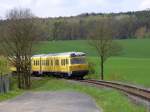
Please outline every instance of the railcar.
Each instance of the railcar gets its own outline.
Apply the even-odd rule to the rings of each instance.
[[[86,75],[88,74],[88,63],[86,61],[86,57],[85,53],[81,52],[67,52],[63,53],[59,53],[45,54],[36,55],[32,56],[31,60],[32,70],[32,74],[35,75],[42,75],[46,74],[50,75],[54,75],[62,77],[70,77],[74,78],[74,77],[78,78],[82,78]]]

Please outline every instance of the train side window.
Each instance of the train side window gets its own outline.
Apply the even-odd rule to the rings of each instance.
[[[36,66],[38,66],[38,61],[37,59]]]
[[[35,67],[36,65],[36,59],[35,61]]]
[[[35,67],[35,61],[34,59],[33,64]]]
[[[49,66],[49,60],[46,60],[46,65]]]
[[[53,66],[53,60],[51,60],[51,66]]]
[[[36,59],[36,67],[38,65],[38,61]]]
[[[64,60],[63,58],[61,61],[61,65],[64,66],[65,65]]]
[[[68,65],[68,59],[65,60],[66,65]]]
[[[66,64],[66,62],[64,58],[64,67]]]
[[[55,60],[55,65],[58,66],[59,64],[59,60],[57,60],[59,59]]]
[[[65,60],[64,58],[63,63],[64,61],[64,67],[66,65]]]

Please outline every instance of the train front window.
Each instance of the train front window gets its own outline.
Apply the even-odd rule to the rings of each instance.
[[[72,58],[71,60],[71,64],[85,64],[86,63],[85,58]]]

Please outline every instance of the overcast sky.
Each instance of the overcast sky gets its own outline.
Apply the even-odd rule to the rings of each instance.
[[[67,16],[72,16],[87,12],[123,12],[128,11],[143,10],[149,8],[150,8],[150,0],[0,0],[0,17],[5,17],[6,12],[10,9],[15,8],[30,8],[35,15],[41,17],[50,17]]]

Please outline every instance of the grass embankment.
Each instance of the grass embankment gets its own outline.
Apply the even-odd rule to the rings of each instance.
[[[150,76],[150,51],[149,53],[150,45],[150,39],[133,39],[129,40],[118,40],[119,43],[123,46],[123,50],[118,57],[109,58],[105,64],[105,79],[110,80],[116,80],[123,81],[136,84],[141,85],[148,87],[150,87],[150,80],[149,82]],[[54,52],[52,53],[60,52],[77,51],[86,52],[89,59],[96,64],[95,68],[96,70],[96,74],[90,77],[98,78],[100,73],[99,72],[98,60],[97,55],[95,51],[92,47],[88,45],[87,41],[83,40],[78,40],[76,41],[66,41],[46,42],[42,42],[39,47],[39,44],[38,47],[39,49],[35,52],[38,54],[39,53],[47,53]]]
[[[5,100],[10,99],[21,94],[23,92],[20,90],[14,90],[7,93],[3,94],[0,94],[0,102]]]

